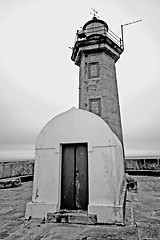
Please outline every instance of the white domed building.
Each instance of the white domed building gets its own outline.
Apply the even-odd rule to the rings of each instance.
[[[102,118],[88,111],[77,109],[74,107],[69,110],[57,116],[47,123],[38,136],[36,144],[34,180],[33,189],[32,202],[27,203],[25,218],[46,218],[49,212],[55,213],[62,210],[73,211],[83,211],[87,214],[92,214],[96,215],[97,223],[123,223],[124,218],[126,187],[125,189],[124,173],[123,150],[121,142]]]

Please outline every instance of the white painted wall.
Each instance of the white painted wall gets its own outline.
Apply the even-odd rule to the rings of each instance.
[[[34,182],[32,201],[28,206],[26,213],[26,219],[29,215],[36,217],[35,205],[39,212],[42,207],[48,211],[48,205],[49,203],[52,207],[51,211],[58,211],[60,207],[61,179],[61,144],[68,143],[73,143],[88,142],[88,148],[89,194],[89,204],[88,209],[89,213],[96,213],[100,222],[105,222],[107,214],[102,217],[101,214],[103,207],[103,211],[107,211],[107,206],[119,206],[121,197],[124,175],[124,170],[122,146],[120,142],[110,129],[108,125],[98,116],[87,111],[86,111],[73,108],[68,111],[57,116],[50,121],[48,123],[42,130],[37,138],[36,147],[35,169]],[[45,210],[41,211],[44,215]]]

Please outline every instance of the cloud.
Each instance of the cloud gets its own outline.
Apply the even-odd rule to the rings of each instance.
[[[34,0],[22,1],[10,0],[6,1],[2,0],[0,3],[0,30],[1,34],[0,43],[0,110],[0,128],[1,136],[0,143],[5,151],[22,149],[26,146],[34,146],[35,140],[42,127],[54,116],[68,109],[74,105],[78,106],[78,67],[70,60],[71,54],[70,46],[72,48],[76,30],[92,17],[89,13],[93,3],[90,1],[68,1]],[[160,34],[158,30],[160,28],[159,1],[140,0],[139,2],[122,0],[123,1],[110,0],[106,3],[104,0],[100,1],[95,0],[96,6],[99,11],[100,18],[108,23],[110,29],[120,34],[120,25],[129,22],[142,18],[143,22],[124,28],[125,46],[125,50],[118,62],[116,63],[117,69],[117,74],[123,130],[126,151],[154,151],[159,149],[160,115],[159,91],[160,87],[159,78],[160,80],[159,68]]]

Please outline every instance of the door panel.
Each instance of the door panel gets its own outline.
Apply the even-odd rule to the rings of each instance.
[[[79,209],[87,210],[88,202],[88,162],[87,155],[88,157],[87,150],[87,145],[85,144],[80,144],[76,146],[76,183],[76,207]]]
[[[81,144],[73,144],[63,145],[62,148],[62,165],[61,186],[61,209],[75,209],[73,210],[80,209],[87,210],[88,202],[88,155],[87,144],[83,143]]]
[[[61,189],[61,208],[64,209],[75,209],[75,197],[74,178],[74,172],[75,164],[74,155],[75,157],[74,150],[74,146],[72,145],[66,145],[62,146],[62,167],[61,184],[62,182]]]

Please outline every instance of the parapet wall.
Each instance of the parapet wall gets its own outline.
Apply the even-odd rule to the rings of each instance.
[[[5,161],[0,162],[0,179],[5,178],[15,177],[20,176],[33,176],[34,172],[34,160],[23,160],[19,161]]]
[[[150,158],[146,157],[148,158],[143,158],[142,160],[142,158],[126,159],[126,170],[159,170],[160,172],[160,157]]]
[[[29,160],[13,161],[5,161],[0,162],[0,179],[5,178],[23,176],[33,176],[34,172],[34,158],[33,160]],[[135,171],[138,174],[139,171],[144,172],[146,171],[151,172],[160,172],[160,157],[150,158],[146,157],[148,158],[130,158],[132,159],[127,158],[125,162],[126,164],[126,172],[134,173]]]

